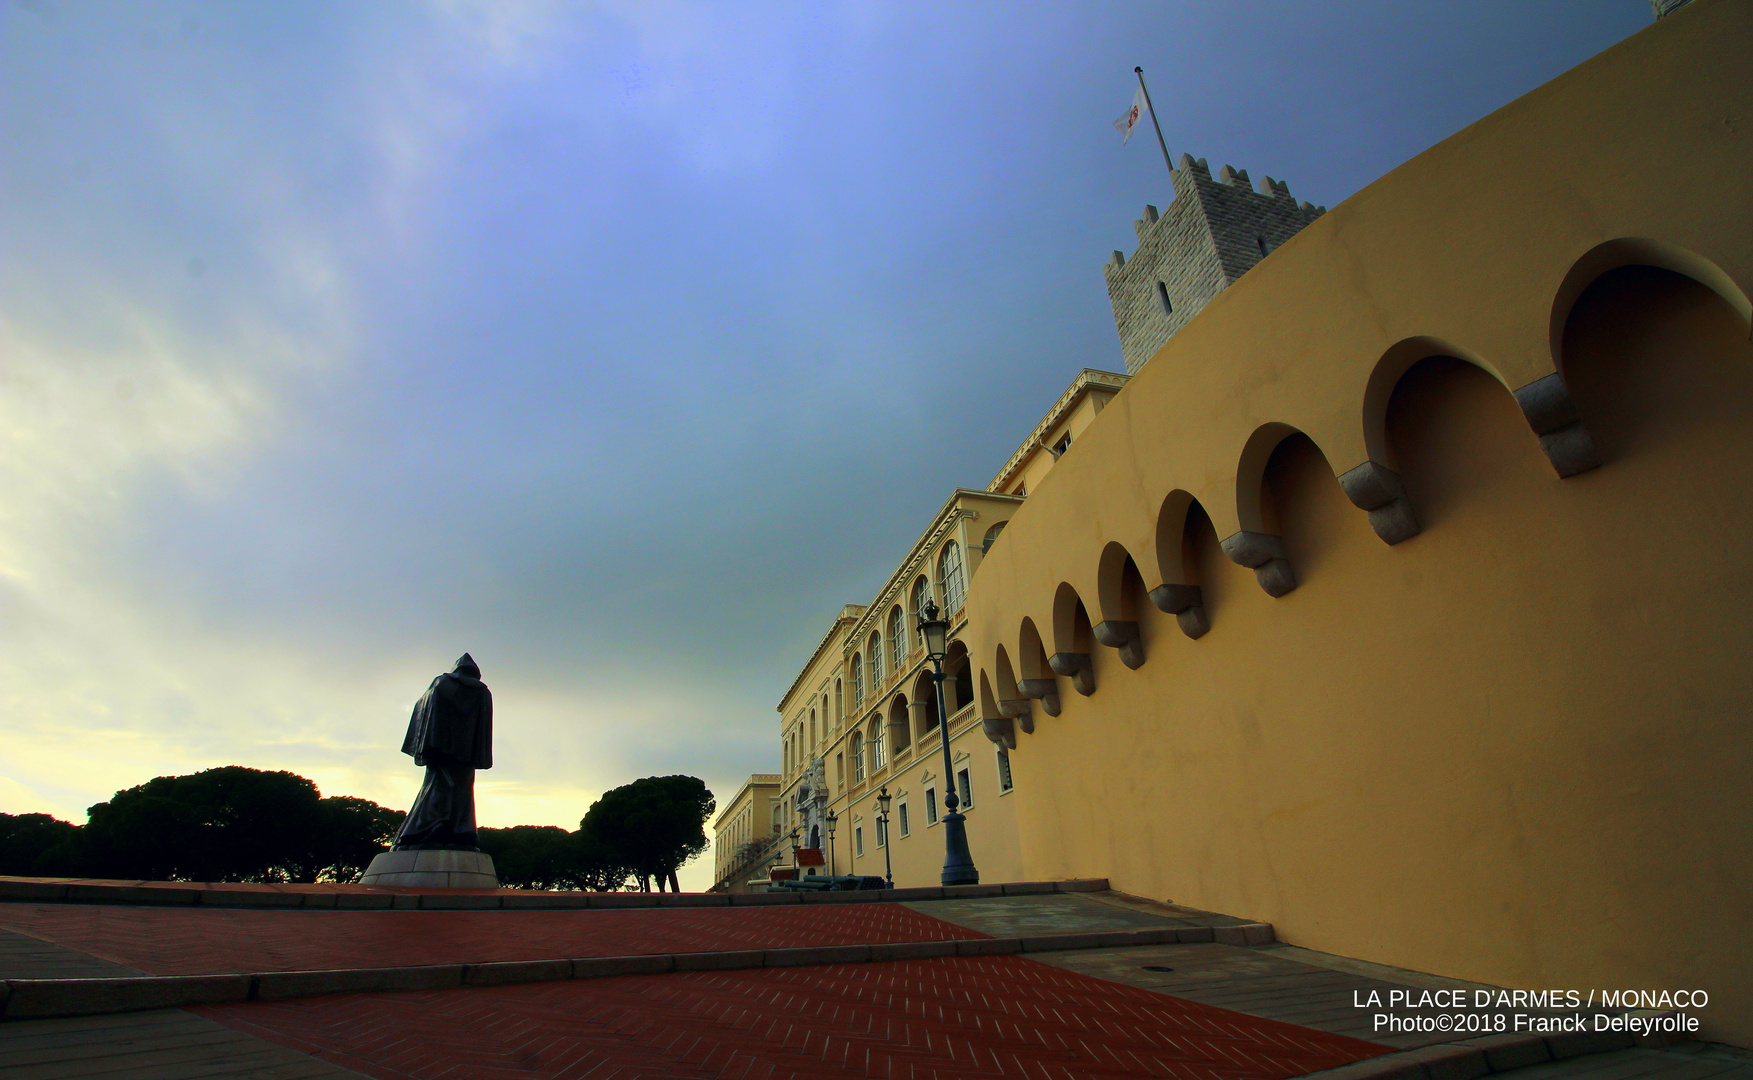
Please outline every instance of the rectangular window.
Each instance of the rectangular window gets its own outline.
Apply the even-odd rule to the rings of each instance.
[[[926,787],[924,793],[927,825],[935,825],[938,821],[937,796],[934,788]]]
[[[1007,749],[999,748],[996,753],[999,788],[1001,793],[1012,790],[1013,785],[1010,762]]]
[[[887,821],[880,817],[876,819],[876,843],[879,848],[887,846]]]
[[[910,827],[908,809],[906,802],[902,802],[898,804],[898,817],[900,836],[904,838],[908,836],[910,832]]]
[[[957,772],[957,786],[961,801],[961,809],[970,809],[973,805],[970,776],[968,769],[962,769]]]
[[[844,752],[836,753],[836,781],[838,786],[843,788],[845,784],[845,769]],[[1008,771],[1008,764],[1006,768]]]
[[[854,850],[855,856],[863,857],[864,852],[864,843],[862,826],[854,829]]]

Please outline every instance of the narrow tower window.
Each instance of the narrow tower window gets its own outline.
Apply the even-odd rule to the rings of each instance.
[[[1156,285],[1157,297],[1162,312],[1166,317],[1173,314],[1172,303],[1166,291],[1166,286],[1164,282],[1159,281]]]
[[[1269,247],[1263,236],[1257,236],[1257,245],[1262,259],[1269,254]]]

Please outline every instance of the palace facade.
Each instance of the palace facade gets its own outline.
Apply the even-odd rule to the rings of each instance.
[[[930,810],[947,781],[970,784],[969,842],[986,881],[1105,876],[1117,890],[1272,923],[1289,944],[1497,986],[1705,990],[1702,1037],[1749,1045],[1753,1038],[1753,387],[1753,0],[1698,0],[1419,155],[1328,211],[1293,201],[1284,184],[1182,156],[1168,210],[1145,209],[1136,253],[1109,260],[1107,281],[1130,378],[1085,371],[987,491],[955,491],[871,602],[843,610],[779,704],[784,825],[839,873],[881,874],[887,852],[897,885],[934,884],[943,847]],[[925,595],[955,611],[949,731],[957,776],[945,779],[912,618]],[[899,809],[879,833],[871,801],[885,786]]]

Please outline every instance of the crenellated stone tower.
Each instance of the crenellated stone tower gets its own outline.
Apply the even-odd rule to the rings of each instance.
[[[1292,198],[1287,184],[1265,177],[1255,192],[1246,171],[1224,166],[1214,181],[1205,160],[1182,154],[1179,168],[1170,171],[1176,197],[1164,214],[1147,204],[1143,218],[1135,222],[1140,244],[1130,260],[1116,250],[1104,270],[1127,371],[1135,374],[1175,333],[1213,297],[1326,210]]]

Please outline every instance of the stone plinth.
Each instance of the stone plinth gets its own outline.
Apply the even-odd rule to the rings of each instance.
[[[494,889],[500,887],[491,856],[483,852],[445,849],[415,849],[385,852],[376,856],[360,879],[358,884],[411,888],[449,888]]]

